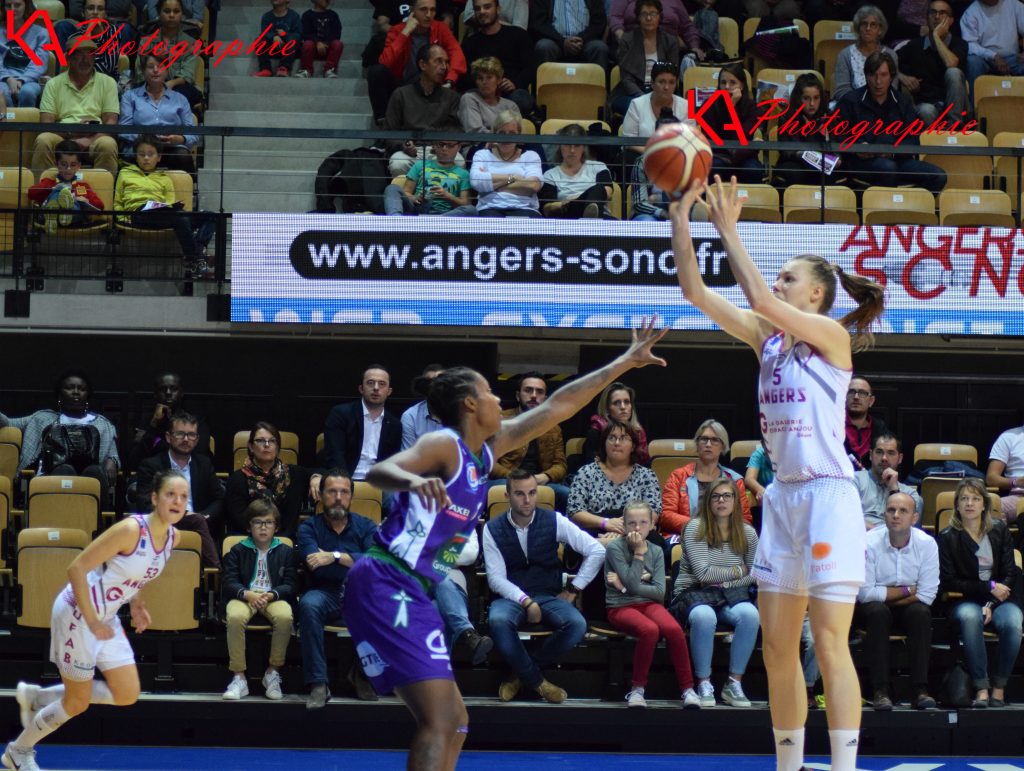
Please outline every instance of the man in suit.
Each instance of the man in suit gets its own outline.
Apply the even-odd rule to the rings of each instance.
[[[138,469],[135,496],[136,508],[142,511],[150,511],[154,476],[160,471],[173,469],[181,472],[189,482],[188,512],[177,525],[180,529],[196,531],[202,539],[202,559],[204,566],[220,568],[220,560],[216,543],[211,533],[211,527],[219,533],[221,529],[221,516],[225,488],[217,477],[211,460],[207,456],[194,453],[200,435],[197,418],[190,413],[177,412],[170,419],[170,426],[165,435],[168,450],[143,460]]]
[[[330,467],[341,467],[350,471],[354,480],[364,480],[368,471],[374,463],[387,458],[401,450],[402,429],[400,419],[385,411],[385,402],[392,392],[389,373],[381,366],[373,364],[364,371],[359,388],[361,398],[356,401],[333,407],[328,416],[325,425],[325,466]]]

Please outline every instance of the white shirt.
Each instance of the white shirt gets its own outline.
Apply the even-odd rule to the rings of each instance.
[[[1024,33],[1024,6],[1016,0],[1001,0],[996,6],[986,6],[978,0],[974,1],[964,12],[960,22],[963,41],[967,42],[969,55],[978,56],[989,62],[998,54],[1006,58],[1016,55],[1020,50],[1019,39]]]
[[[255,592],[269,592],[272,588],[272,583],[269,571],[268,560],[269,548],[264,550],[257,549],[258,558],[254,576],[249,588]]]
[[[359,460],[353,474],[353,479],[361,481],[365,479],[369,470],[376,462],[384,415],[383,409],[375,419],[371,416],[365,402],[361,400],[364,421],[363,430],[363,440]]]
[[[989,456],[990,460],[1002,461],[1006,467],[1003,475],[1013,479],[1024,475],[1024,427],[1017,427],[1004,432],[996,439]]]
[[[189,487],[188,512],[194,512],[192,496],[190,468],[191,458],[182,466],[178,465],[173,455],[168,451],[168,456],[170,465],[170,469],[180,472],[187,480]]]
[[[605,549],[596,539],[585,532],[563,515],[556,512],[556,538],[559,543],[567,544],[575,551],[585,557],[572,583],[575,587],[581,590],[589,584],[603,567],[605,556]],[[523,590],[508,579],[505,560],[488,527],[484,527],[484,551],[485,565],[489,587],[496,594],[517,603],[525,596]],[[514,529],[524,554],[528,556],[527,545],[529,527],[534,522],[532,517],[527,527],[517,527],[509,512],[505,514]]]
[[[632,100],[623,121],[622,128],[622,136],[631,136],[647,138],[654,134],[659,116],[654,114],[651,105],[652,93],[647,93]],[[673,95],[673,103],[672,112],[675,117],[683,121],[687,116],[687,102],[681,97]]]
[[[511,209],[531,209],[539,212],[538,198],[535,193],[526,195],[494,189],[492,175],[513,175],[521,179],[530,178],[541,180],[543,176],[543,167],[539,156],[532,150],[524,151],[515,161],[503,161],[489,149],[481,149],[474,155],[470,173],[472,187],[479,193],[478,210],[483,215],[488,208]]]
[[[908,544],[902,550],[891,546],[888,528],[883,526],[872,529],[866,536],[866,556],[865,581],[859,590],[857,599],[860,603],[885,601],[887,587],[917,585],[917,598],[929,607],[936,597],[939,583],[939,559],[937,541],[919,528],[911,528]]]

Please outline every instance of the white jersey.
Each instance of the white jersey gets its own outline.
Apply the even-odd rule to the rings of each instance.
[[[139,526],[139,537],[133,552],[127,555],[119,554],[87,575],[90,596],[94,609],[101,621],[108,621],[115,617],[120,607],[131,600],[147,583],[160,575],[172,552],[175,532],[173,527],[169,527],[166,541],[161,552],[154,549],[152,534],[149,530],[146,515],[133,515]],[[63,599],[72,608],[78,607],[70,582],[62,592]]]
[[[844,449],[845,431],[845,403],[851,372],[834,366],[826,361],[806,342],[797,342],[787,351],[783,351],[784,333],[779,333],[765,340],[762,349],[758,394],[762,435],[778,481],[797,482],[826,477],[852,479],[855,470]]]

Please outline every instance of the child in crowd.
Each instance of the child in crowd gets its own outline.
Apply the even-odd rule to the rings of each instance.
[[[165,171],[156,169],[161,159],[158,140],[149,135],[142,135],[133,143],[136,163],[127,165],[120,170],[115,187],[114,207],[117,212],[129,212],[128,222],[132,227],[148,229],[173,229],[183,252],[186,267],[195,278],[209,278],[213,272],[207,261],[206,247],[215,230],[215,223],[208,214],[183,212],[184,202],[177,200],[172,177]]]
[[[263,39],[277,44],[274,58],[278,58],[277,77],[288,77],[291,73],[291,69],[296,57],[295,50],[302,42],[302,25],[299,15],[288,7],[290,0],[271,0],[271,10],[262,16],[259,29],[260,33],[270,26],[270,30]],[[267,52],[257,56],[258,66],[254,75],[258,77],[268,77],[272,76],[272,58]],[[285,55],[280,53],[289,42],[294,43]]]
[[[397,215],[406,213],[415,214],[431,214],[449,216],[472,216],[476,214],[475,207],[469,203],[470,177],[467,171],[456,164],[460,144],[453,140],[440,140],[433,143],[433,156],[415,161],[408,171],[404,189],[393,184],[384,189],[384,214]]]
[[[312,9],[305,11],[301,18],[302,33],[301,54],[301,66],[294,76],[304,78],[311,77],[314,72],[314,60],[325,60],[323,75],[326,78],[336,78],[338,63],[343,51],[343,44],[341,40],[342,25],[338,14],[329,8],[330,0],[312,0]]]
[[[89,184],[81,178],[81,150],[73,140],[64,140],[56,146],[55,151],[57,173],[56,177],[42,179],[37,183],[30,187],[28,195],[33,202],[49,210],[56,209],[63,210],[61,214],[47,213],[44,218],[46,233],[54,234],[58,227],[83,227],[89,224],[89,218],[82,209],[102,210],[104,206],[102,201]]]
[[[227,700],[238,700],[249,694],[246,676],[245,627],[257,613],[269,620],[273,628],[268,667],[262,681],[266,698],[279,701],[283,696],[278,668],[284,665],[286,652],[293,626],[293,611],[290,602],[294,599],[297,576],[293,558],[293,548],[275,536],[280,523],[280,513],[272,501],[261,498],[250,503],[245,512],[250,535],[232,547],[224,557],[222,572],[222,595],[226,604],[225,611],[230,670],[235,674],[222,696]]]

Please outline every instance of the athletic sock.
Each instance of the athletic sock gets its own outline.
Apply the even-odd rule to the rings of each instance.
[[[859,739],[859,730],[853,729],[838,729],[829,731],[831,750],[831,765],[832,771],[856,771],[856,762]]]
[[[804,759],[804,740],[805,728],[788,730],[773,729],[775,739],[776,765],[777,771],[799,771],[803,765]]]
[[[31,748],[70,719],[63,706],[62,701],[57,701],[48,705],[36,713],[32,721],[13,743],[18,749],[27,750]]]
[[[93,680],[90,700],[90,704],[103,705],[115,705],[115,700],[109,687],[105,682]]]
[[[46,688],[42,688],[37,691],[33,704],[33,708],[37,710],[63,698],[65,691],[65,685],[61,684]]]

